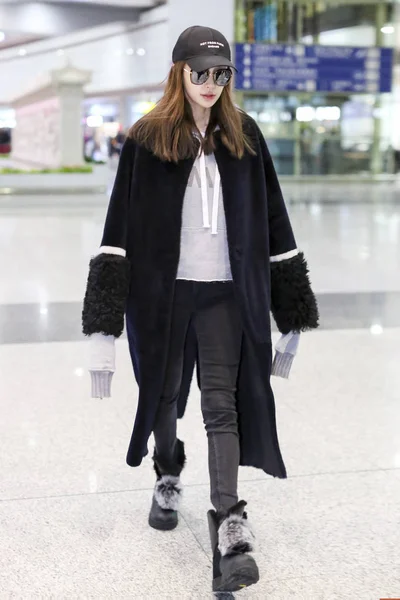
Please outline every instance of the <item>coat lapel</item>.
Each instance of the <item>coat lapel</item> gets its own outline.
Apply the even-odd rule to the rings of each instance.
[[[254,169],[256,162],[248,153],[240,160],[232,156],[227,148],[219,141],[215,154],[221,177],[231,267],[238,301],[241,309],[244,326],[247,333],[257,343],[270,342],[269,297],[269,278],[268,225],[265,194],[262,194],[255,184]]]

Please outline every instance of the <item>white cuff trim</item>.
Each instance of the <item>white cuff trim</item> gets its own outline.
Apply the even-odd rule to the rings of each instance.
[[[300,333],[294,332],[293,331],[286,334],[282,334],[275,346],[275,349],[282,354],[289,354],[296,355],[298,348],[300,340]]]
[[[294,356],[290,354],[281,354],[280,352],[276,352],[272,367],[271,373],[273,376],[280,377],[284,379],[289,379],[291,369],[294,358]]]
[[[99,254],[103,253],[117,255],[124,257],[126,257],[126,250],[125,250],[121,248],[108,246],[103,246],[99,248],[98,254]]]
[[[113,376],[113,372],[101,371],[90,371],[91,379],[91,398],[107,398],[111,397],[111,384]]]
[[[275,347],[276,348],[276,352],[272,366],[271,374],[277,377],[288,379],[289,377],[293,361],[298,349],[300,338],[300,333],[294,332],[290,332],[287,334],[281,336]]]
[[[273,256],[270,257],[270,262],[280,262],[294,257],[298,255],[300,250],[296,249],[279,255]]]
[[[114,372],[116,368],[115,351],[115,340],[114,336],[107,336],[101,333],[93,333],[89,339],[89,370],[94,371],[105,371]]]

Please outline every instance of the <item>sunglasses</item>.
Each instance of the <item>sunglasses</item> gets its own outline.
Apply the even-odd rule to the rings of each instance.
[[[228,85],[233,75],[232,71],[229,67],[217,68],[212,74],[213,76],[214,83],[219,86],[224,87]],[[198,72],[192,70],[184,69],[185,71],[190,73],[191,82],[195,85],[202,85],[206,83],[209,79],[210,75],[210,69]]]

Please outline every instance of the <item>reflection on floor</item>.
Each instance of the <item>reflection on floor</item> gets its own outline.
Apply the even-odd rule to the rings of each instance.
[[[149,457],[135,470],[124,464],[138,394],[125,338],[117,342],[117,370],[113,383],[113,399],[101,401],[90,399],[86,343],[80,338],[78,322],[89,257],[98,244],[104,208],[79,210],[23,211],[0,215],[0,407],[0,599],[201,600],[210,597],[211,559],[206,520],[209,498],[206,447],[197,386],[193,385],[187,413],[180,425],[180,436],[187,441],[188,461],[183,477],[184,495],[178,530],[158,533],[146,525],[154,478]],[[400,598],[400,427],[399,312],[400,300],[400,206],[395,204],[307,205],[299,203],[290,208],[299,244],[307,253],[325,321],[320,331],[303,336],[290,381],[274,380],[280,440],[289,476],[288,481],[275,480],[254,469],[241,469],[239,494],[248,501],[249,517],[257,533],[257,558],[261,573],[260,584],[237,594],[236,598],[264,600],[373,600],[381,598]]]
[[[0,344],[23,343],[37,343],[82,340],[81,323],[82,301],[78,302],[56,302],[45,304],[2,304],[0,310]],[[386,327],[400,327],[400,292],[366,292],[356,293],[318,294],[318,302],[321,316],[319,328],[332,330],[343,329],[368,329],[373,334],[380,334]],[[277,330],[274,322],[272,330]]]

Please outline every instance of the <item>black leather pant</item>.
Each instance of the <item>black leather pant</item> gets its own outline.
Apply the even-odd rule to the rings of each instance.
[[[161,459],[173,460],[177,433],[177,403],[182,377],[185,340],[190,322],[193,321],[198,343],[198,357],[200,369],[201,397],[201,405],[204,423],[208,438],[209,466],[211,501],[217,511],[225,511],[237,502],[237,484],[240,453],[236,404],[236,385],[241,352],[242,326],[239,311],[235,300],[232,282],[201,282],[177,280],[176,284],[168,359],[163,392],[156,418],[154,433],[157,453]]]

